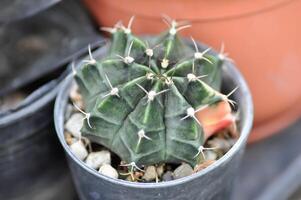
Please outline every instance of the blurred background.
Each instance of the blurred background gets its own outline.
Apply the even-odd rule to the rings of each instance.
[[[169,1],[109,0],[2,0],[0,7],[0,170],[5,172],[0,174],[0,199],[77,199],[61,149],[54,133],[52,118],[53,103],[57,89],[68,71],[67,66],[74,58],[87,53],[88,43],[94,49],[103,44],[106,35],[99,31],[100,26],[112,26],[121,19],[126,25],[131,16],[135,16],[133,31],[139,34],[157,33],[165,29],[167,25],[162,22],[162,13],[178,20],[189,20],[193,27],[182,32],[184,36],[192,36],[219,51],[223,45],[248,82],[253,96],[255,111],[254,127],[242,162],[233,196],[233,200],[270,199],[301,199],[301,77],[301,23],[301,0],[233,0],[225,1],[173,0]]]

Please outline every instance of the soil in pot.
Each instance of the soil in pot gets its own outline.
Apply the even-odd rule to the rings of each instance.
[[[204,145],[204,151],[198,156],[202,157],[201,162],[195,166],[191,166],[183,161],[181,164],[163,163],[159,163],[152,165],[139,167],[136,167],[135,172],[128,168],[127,164],[123,161],[115,154],[108,149],[96,143],[93,143],[88,139],[81,136],[81,129],[85,115],[84,114],[84,104],[80,93],[79,93],[77,84],[74,82],[69,95],[70,99],[65,115],[65,139],[71,150],[77,158],[85,162],[86,165],[102,174],[113,178],[117,178],[134,182],[158,182],[175,180],[195,173],[207,167],[223,156],[234,144],[239,136],[237,131],[234,127],[235,125],[219,131],[209,138]]]

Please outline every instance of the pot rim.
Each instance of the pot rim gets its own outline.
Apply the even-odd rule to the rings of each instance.
[[[59,87],[63,82],[64,78],[67,74],[67,70],[63,70],[65,71],[57,78],[52,80],[42,85],[36,89],[23,100],[24,101],[28,97],[31,95],[34,95],[31,102],[30,101],[26,104],[19,107],[18,107],[10,113],[0,118],[0,128],[8,124],[11,124],[18,120],[23,119],[30,115],[35,114],[35,112],[51,101],[55,98],[60,87]],[[38,90],[43,88],[44,87],[50,87],[41,94],[33,94]]]
[[[0,117],[0,128],[5,125],[13,123],[18,120],[21,119],[25,118],[30,115],[35,113],[38,110],[56,98],[58,92],[60,87],[63,83],[69,72],[72,67],[68,66],[69,67],[64,68],[60,75],[54,79],[50,80],[44,84],[33,90],[34,91],[24,98],[16,108],[12,110],[12,112]],[[99,40],[101,41],[97,41],[90,44],[91,48],[95,48],[100,46],[104,44],[106,40]],[[86,53],[86,50],[82,49],[77,52],[76,51],[75,56],[81,56],[81,55]],[[23,101],[31,95],[32,95],[32,97],[30,101],[26,104],[22,105]],[[33,94],[37,91],[48,86],[49,88],[41,93]],[[66,59],[70,61],[71,57],[74,58],[74,55]]]
[[[249,89],[245,80],[237,68],[229,61],[225,61],[223,68],[227,67],[227,69],[231,71],[231,76],[240,85],[238,89],[242,91],[244,95],[243,97],[246,105],[246,113],[240,135],[238,139],[228,152],[219,159],[212,164],[206,168],[194,174],[178,179],[165,182],[153,183],[139,183],[131,182],[120,179],[116,179],[108,177],[99,173],[95,170],[89,167],[82,161],[75,156],[70,150],[70,148],[66,142],[64,136],[64,115],[62,107],[66,107],[66,104],[61,104],[62,99],[70,98],[67,92],[70,88],[73,80],[73,74],[71,73],[66,77],[61,86],[55,101],[54,110],[54,121],[56,132],[60,142],[69,158],[83,169],[92,175],[109,182],[113,184],[118,184],[122,185],[126,187],[141,188],[158,188],[171,187],[179,184],[183,184],[192,180],[200,177],[216,169],[221,165],[223,165],[233,157],[242,147],[246,143],[247,139],[252,127],[253,119],[253,106],[251,94]],[[207,49],[209,46],[199,43],[201,47]],[[106,46],[104,46],[96,51],[105,51]],[[210,51],[214,55],[218,54],[214,51]]]

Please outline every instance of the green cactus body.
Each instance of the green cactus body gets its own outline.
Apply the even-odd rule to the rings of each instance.
[[[82,128],[83,136],[88,137],[91,141],[101,144],[117,154],[120,158],[128,163],[134,163],[138,165],[145,165],[163,162],[173,163],[186,162],[193,165],[199,162],[201,158],[198,154],[204,142],[204,134],[201,126],[194,116],[195,111],[207,106],[213,106],[218,102],[224,100],[225,96],[218,92],[221,84],[221,69],[222,61],[217,57],[196,52],[194,48],[188,45],[180,39],[174,26],[168,31],[158,37],[147,40],[141,39],[135,36],[127,29],[120,26],[113,29],[109,54],[103,59],[98,61],[92,60],[78,69],[75,76],[76,81],[79,86],[86,107],[86,111],[89,115]],[[157,46],[153,49],[149,48]]]

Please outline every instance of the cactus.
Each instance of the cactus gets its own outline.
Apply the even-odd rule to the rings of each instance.
[[[201,161],[203,153],[205,138],[202,122],[196,117],[196,113],[215,107],[221,102],[226,103],[229,109],[229,101],[227,97],[219,92],[221,84],[221,68],[224,58],[207,54],[210,49],[201,52],[193,39],[193,45],[189,45],[179,37],[178,32],[189,25],[167,19],[169,29],[157,37],[153,37],[142,39],[132,34],[131,30],[132,18],[126,28],[121,23],[117,23],[113,28],[103,28],[103,30],[110,32],[112,36],[109,50],[106,57],[100,60],[95,60],[90,52],[90,60],[83,60],[84,64],[75,72],[75,79],[78,85],[85,104],[85,120],[81,132],[92,141],[106,147],[119,156],[124,161],[134,166],[145,165],[163,162],[172,163],[186,162],[193,165]]]

